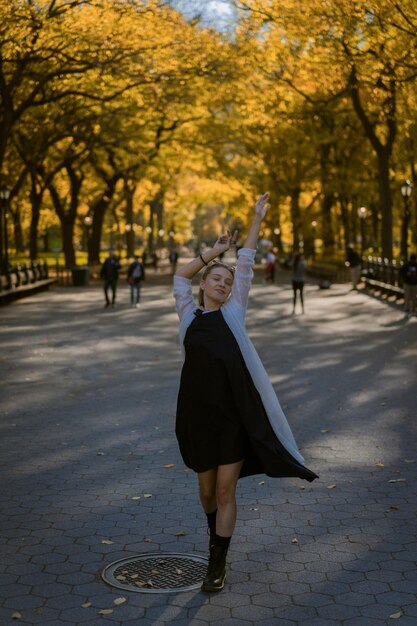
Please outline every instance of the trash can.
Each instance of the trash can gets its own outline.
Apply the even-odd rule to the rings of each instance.
[[[72,268],[72,278],[73,286],[88,286],[89,282],[89,266],[81,266]]]

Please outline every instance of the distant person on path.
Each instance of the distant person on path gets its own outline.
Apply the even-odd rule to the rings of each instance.
[[[205,251],[177,271],[174,277],[174,292],[180,323],[180,342],[185,354],[178,397],[176,419],[176,434],[184,463],[198,474],[200,501],[206,514],[210,534],[208,571],[202,585],[202,592],[221,592],[225,579],[226,557],[236,520],[236,487],[239,478],[260,473],[275,477],[291,476],[313,481],[317,476],[306,467],[268,376],[246,332],[244,323],[259,230],[267,209],[268,194],[264,194],[256,201],[253,217],[245,243],[239,251],[236,269],[214,260],[229,249],[236,239],[237,233],[221,235],[212,248]],[[192,292],[192,278],[204,268],[200,281],[199,308],[195,304]]]
[[[130,298],[131,306],[139,307],[140,303],[142,281],[145,280],[145,274],[144,265],[140,261],[139,257],[135,254],[134,260],[129,266],[127,276],[127,281],[130,287]]]
[[[347,247],[347,253],[346,262],[350,269],[350,274],[352,285],[352,289],[355,290],[357,289],[357,286],[360,279],[361,271],[361,260],[360,255],[356,252],[352,246]]]
[[[275,278],[275,271],[276,257],[274,253],[272,248],[270,248],[266,255],[265,278],[265,282],[271,282],[273,285]]]
[[[178,257],[178,253],[176,250],[172,250],[169,255],[169,261],[171,265],[171,270],[174,275],[175,272],[177,267]]]
[[[414,315],[416,314],[417,286],[417,258],[415,254],[411,254],[408,262],[404,263],[400,271],[404,290],[404,308],[407,316]]]
[[[103,280],[103,287],[106,301],[105,305],[106,309],[110,304],[114,307],[116,299],[117,282],[119,277],[120,263],[118,257],[112,251],[104,262],[100,271],[100,275]],[[110,301],[108,292],[111,288],[112,298]]]
[[[292,314],[295,314],[296,308],[297,296],[297,292],[299,292],[302,311],[302,314],[304,314],[304,303],[303,292],[305,281],[305,271],[306,267],[303,253],[297,253],[294,257],[292,264],[292,277],[293,299],[293,309]]]

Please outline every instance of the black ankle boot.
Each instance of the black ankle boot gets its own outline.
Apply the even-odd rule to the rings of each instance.
[[[230,538],[219,537],[216,535],[214,539],[214,543],[210,547],[209,563],[206,576],[202,584],[201,589],[204,592],[217,592],[223,590],[226,573],[226,558],[228,550],[228,545],[230,542]]]

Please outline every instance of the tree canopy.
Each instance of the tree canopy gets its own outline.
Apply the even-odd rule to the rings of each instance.
[[[406,178],[416,183],[416,136],[417,10],[412,0],[305,0],[236,0],[232,3],[236,17],[233,30],[219,31],[196,16],[179,12],[180,3],[157,0],[0,0],[0,181],[10,189],[9,226],[16,253],[26,249],[34,260],[42,247],[49,248],[48,234],[59,228],[67,266],[76,264],[75,249],[88,248],[89,261],[96,264],[104,247],[125,246],[129,255],[135,248],[210,243],[224,224],[244,228],[255,196],[269,189],[273,205],[263,235],[281,249],[315,251],[315,240],[320,241],[322,254],[332,256],[360,238],[358,207],[366,206],[367,249],[388,258],[406,253],[398,248],[405,217],[400,188]],[[411,245],[417,246],[415,199],[411,196]]]

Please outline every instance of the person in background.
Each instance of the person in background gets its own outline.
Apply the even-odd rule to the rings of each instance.
[[[301,306],[302,310],[302,314],[304,314],[304,300],[303,293],[305,281],[305,264],[304,255],[301,253],[297,253],[294,257],[292,264],[292,277],[293,299],[293,307],[292,314],[295,314],[296,308],[297,296],[297,292],[299,292]]]
[[[176,270],[177,266],[178,258],[178,253],[176,250],[172,250],[169,255],[169,260],[171,267],[172,274],[174,274]]]
[[[352,246],[348,246],[347,251],[346,263],[350,269],[350,274],[352,285],[352,289],[355,290],[357,289],[357,286],[360,279],[361,271],[361,260],[360,255],[356,252]]]
[[[405,262],[400,271],[400,274],[402,279],[404,291],[404,308],[407,316],[416,315],[417,285],[417,259],[416,254],[411,254],[408,262]]]
[[[145,280],[145,273],[144,266],[137,255],[135,255],[134,260],[129,266],[127,276],[127,281],[130,287],[130,297],[131,307],[136,306],[137,309],[140,304],[140,300],[142,281]]]
[[[105,297],[105,308],[109,307],[110,305],[115,306],[116,298],[117,283],[119,277],[120,263],[118,258],[113,251],[109,255],[101,267],[100,276],[103,280],[103,286]],[[112,298],[110,302],[109,295],[109,289],[111,290]]]
[[[265,278],[265,282],[269,282],[274,283],[275,275],[275,271],[276,257],[273,251],[272,246],[268,251],[266,255]]]
[[[210,533],[208,569],[201,588],[205,592],[220,592],[224,586],[227,554],[236,521],[236,487],[239,478],[261,473],[276,477],[292,476],[311,481],[318,477],[306,467],[271,383],[255,349],[247,334],[244,323],[253,271],[255,253],[260,227],[268,207],[268,194],[264,194],[256,201],[252,221],[245,241],[238,254],[236,269],[221,262],[212,262],[232,246],[238,233],[221,235],[214,245],[177,270],[174,279],[174,293],[180,324],[180,344],[185,354],[176,411],[176,434],[181,454],[185,464],[197,473],[201,504],[206,514]],[[200,282],[199,307],[195,304],[192,291],[192,278],[204,268]]]

